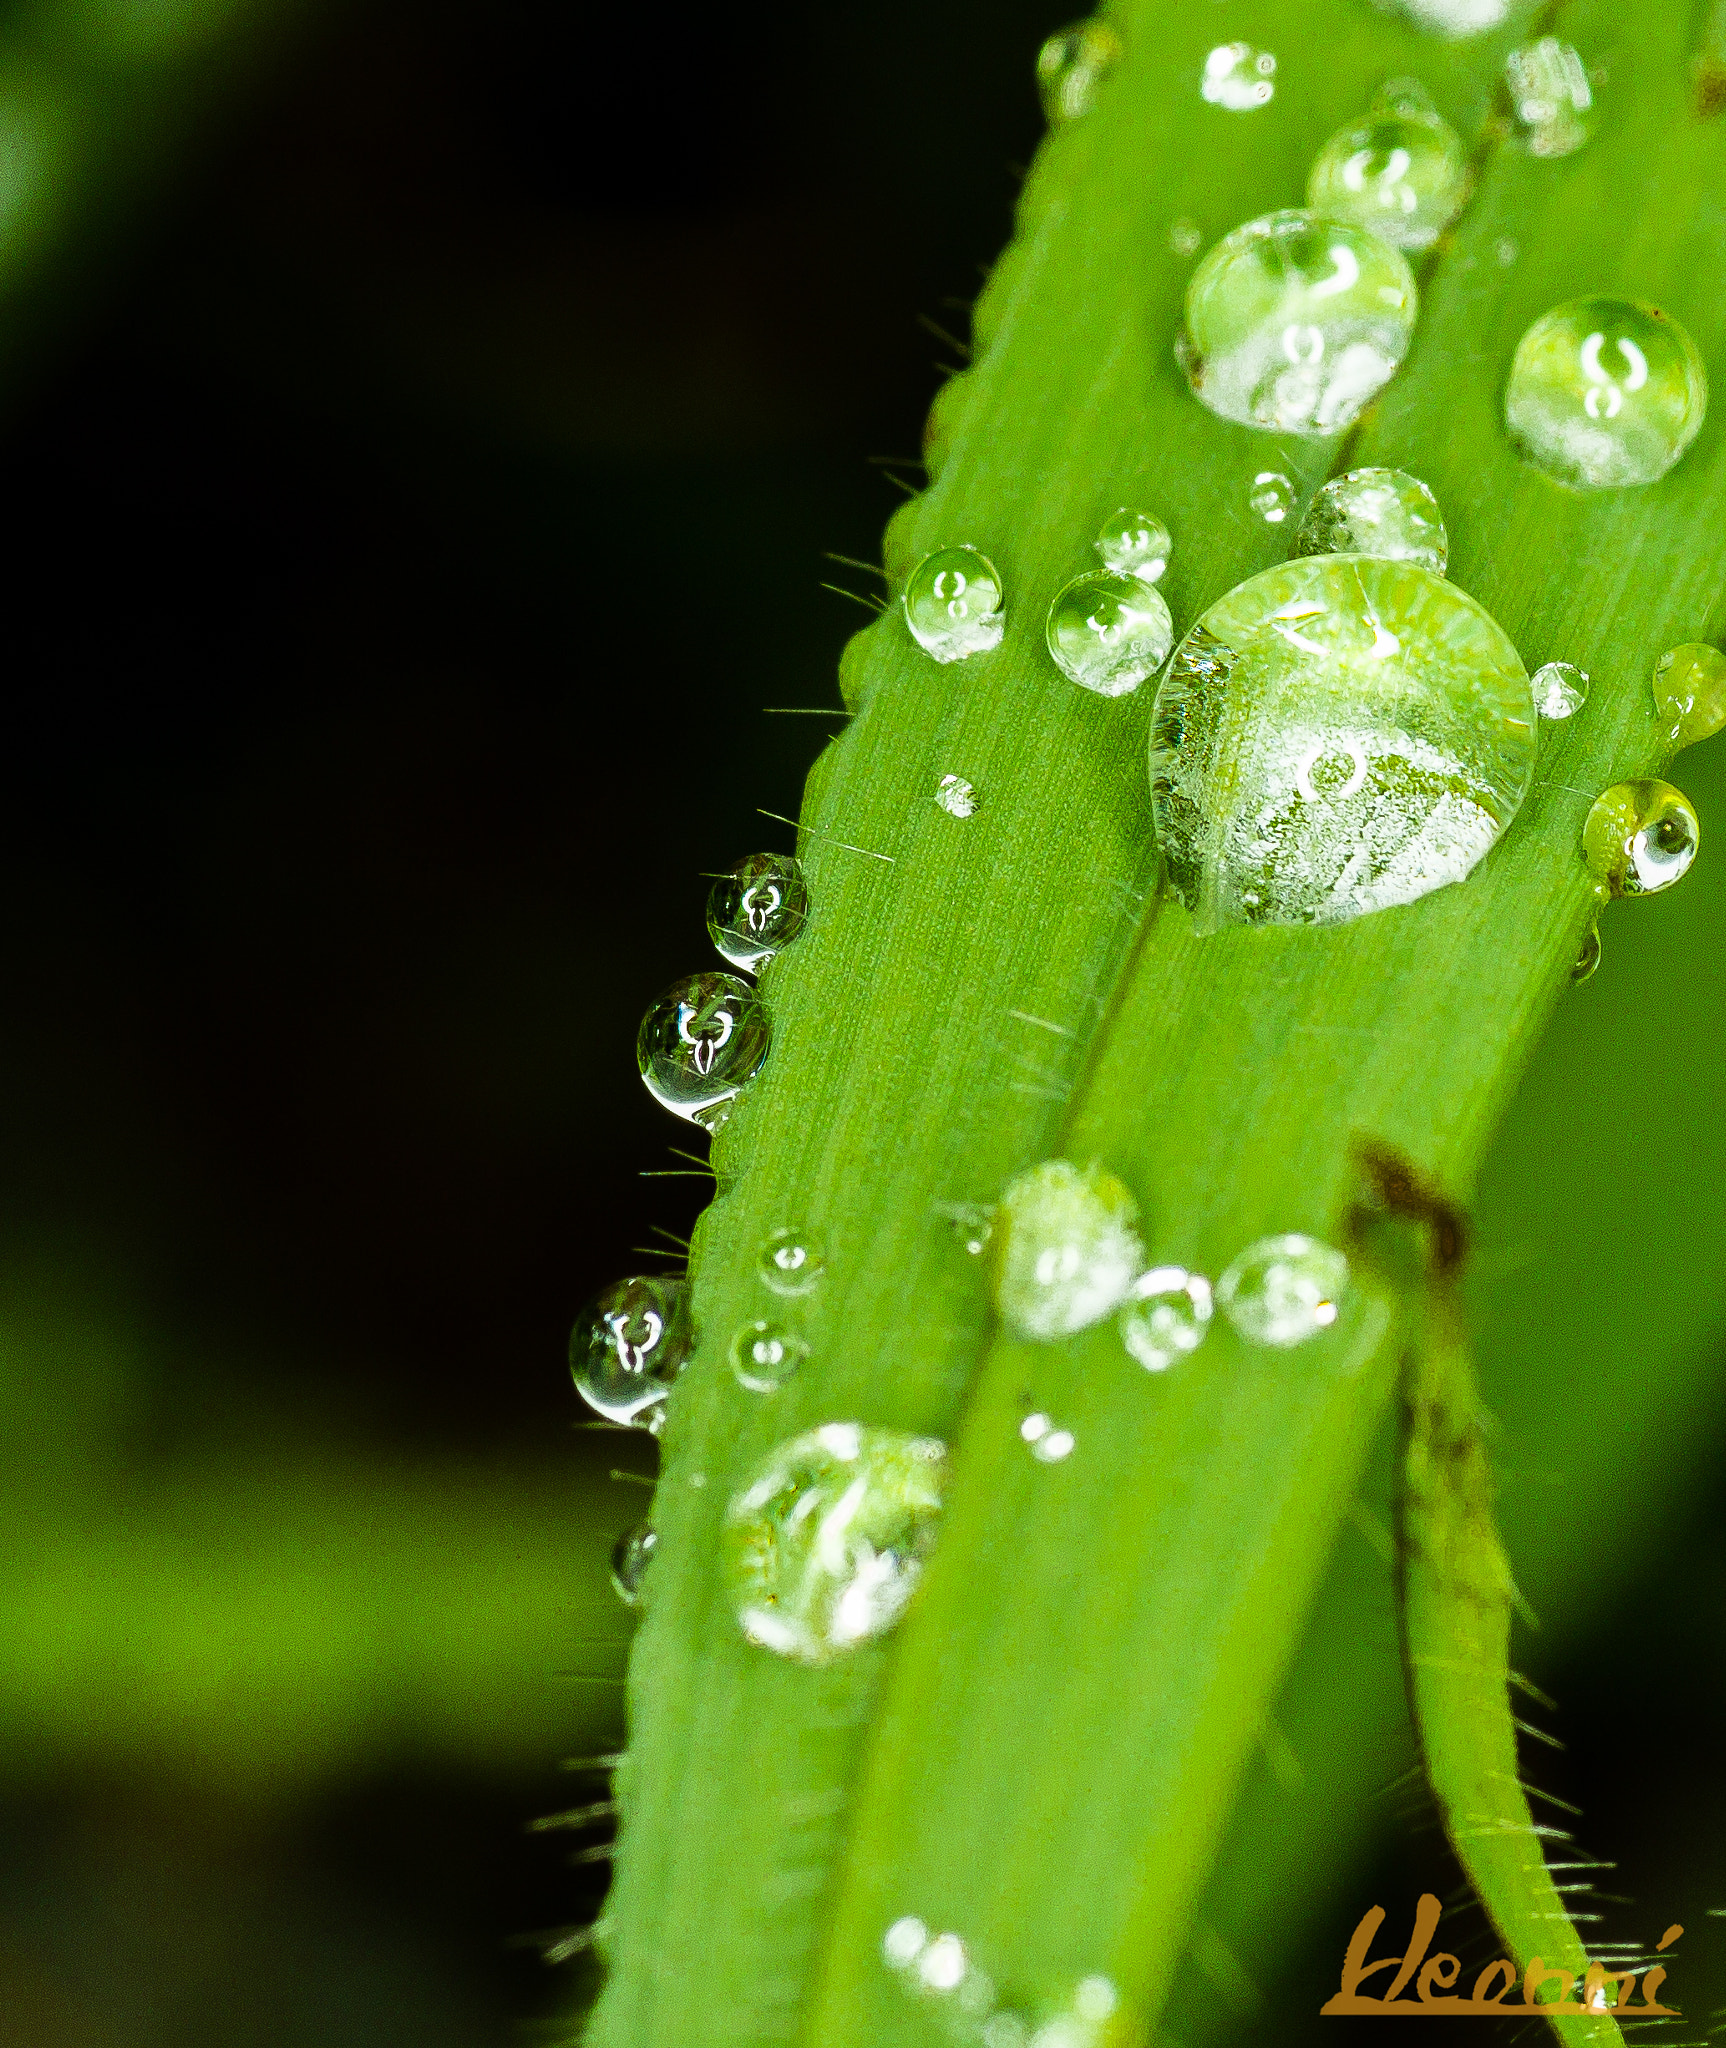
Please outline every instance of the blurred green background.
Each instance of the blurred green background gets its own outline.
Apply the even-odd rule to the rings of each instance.
[[[696,1213],[700,1180],[647,1178],[682,1140],[634,1079],[634,1023],[660,985],[706,960],[702,874],[787,836],[754,808],[793,812],[823,721],[763,715],[763,705],[834,705],[837,650],[859,619],[820,550],[872,558],[945,355],[917,316],[959,331],[1041,128],[1030,72],[1047,11],[938,5],[598,12],[523,0],[39,0],[0,11],[0,418],[10,683],[0,811],[0,1417],[8,1459],[0,1510],[0,2043],[37,2048],[501,2045],[574,2009],[584,1965],[548,1972],[531,1937],[592,1918],[605,1868],[528,1821],[595,1795],[558,1762],[616,1742],[626,1618],[605,1581],[610,1538],[642,1512],[650,1445],[580,1430],[562,1353],[578,1305]],[[1726,1570],[1721,1444],[1726,872],[1705,860],[1683,892],[1610,918],[1602,975],[1567,1001],[1482,1190],[1486,1379],[1512,1442],[1506,1513],[1549,1631],[1534,1657],[1571,1747],[1543,1781],[1578,1801],[1650,1913],[1696,1921],[1726,1902],[1726,1789],[1717,1756]],[[1395,1656],[1384,1570],[1365,1542],[1340,1564],[1315,1659],[1254,1823],[1309,1862],[1312,1899],[1275,1909],[1307,1946],[1254,1953],[1252,1900],[1285,1881],[1249,1844],[1207,1954],[1244,2027],[1275,1996],[1300,2031],[1360,1910],[1430,1884],[1438,1850],[1390,1805],[1330,1807],[1326,1757],[1351,1741],[1401,1767],[1407,1739],[1349,1675]],[[1579,1442],[1622,1446],[1609,1478],[1590,1465],[1587,1548],[1555,1510]],[[1699,753],[1681,777],[1708,819],[1726,816],[1726,767]]]

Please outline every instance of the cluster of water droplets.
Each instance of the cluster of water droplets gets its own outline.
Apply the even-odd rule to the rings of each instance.
[[[1112,1981],[1100,1973],[1081,1978],[1064,1997],[1041,2001],[1032,2012],[1001,2002],[996,1984],[958,1933],[931,1929],[922,1919],[908,1914],[893,1922],[882,1935],[881,1958],[909,1995],[937,2006],[949,2037],[972,2048],[1100,2048],[1122,2003]]]
[[[1167,568],[1173,543],[1166,525],[1153,514],[1122,506],[1106,520],[1093,547],[1104,567],[1075,576],[1055,597],[1046,617],[1045,638],[1050,655],[1068,678],[1095,694],[1114,698],[1129,693],[1162,665],[1172,644],[1173,628],[1168,605],[1156,585]]]

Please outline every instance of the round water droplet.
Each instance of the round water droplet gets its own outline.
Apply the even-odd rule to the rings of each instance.
[[[757,1268],[760,1278],[774,1292],[787,1297],[807,1295],[818,1285],[825,1271],[825,1256],[810,1233],[801,1227],[790,1226],[779,1229],[770,1235],[762,1247]]]
[[[1578,488],[1618,488],[1654,482],[1669,470],[1696,437],[1707,409],[1707,380],[1702,360],[1688,334],[1674,319],[1650,305],[1599,297],[1565,302],[1535,320],[1517,345],[1506,394],[1505,415],[1510,434],[1524,456],[1555,479]]]
[[[797,1371],[808,1355],[809,1347],[804,1339],[780,1325],[766,1321],[750,1321],[734,1334],[730,1348],[730,1362],[736,1379],[749,1391],[763,1393],[774,1392]]]
[[[1460,210],[1469,190],[1469,157],[1459,134],[1435,112],[1406,100],[1337,131],[1321,149],[1309,172],[1306,203],[1314,213],[1360,223],[1400,250],[1423,250],[1431,246]]]
[[[1349,1283],[1349,1262],[1340,1251],[1306,1235],[1286,1234],[1261,1239],[1242,1252],[1224,1273],[1216,1291],[1219,1304],[1234,1329],[1249,1342],[1290,1348],[1316,1335],[1335,1322]]]
[[[707,972],[673,984],[645,1014],[637,1038],[637,1062],[646,1087],[662,1105],[685,1118],[714,1129],[719,1111],[762,1066],[771,1042],[766,1011],[752,987],[732,975]]]
[[[931,1938],[925,1922],[915,1916],[904,1916],[890,1925],[882,1939],[883,1958],[890,1967],[903,1970],[915,1963]]]
[[[1073,579],[1055,596],[1046,619],[1046,640],[1051,655],[1068,678],[1100,696],[1115,697],[1129,693],[1163,664],[1172,643],[1172,621],[1166,602],[1153,584],[1136,576],[1096,570]]]
[[[754,973],[799,935],[806,923],[808,900],[801,864],[793,856],[763,852],[743,859],[728,875],[715,882],[707,900],[707,929],[718,951],[733,966]]]
[[[974,547],[963,545],[932,552],[915,567],[906,581],[902,602],[909,630],[920,645],[939,662],[951,663],[998,647],[1005,629],[1002,582],[993,564]]]
[[[1700,825],[1696,812],[1680,791],[1662,780],[1648,779],[1615,784],[1595,801],[1582,830],[1585,861],[1603,893],[1624,897],[1655,893],[1671,886],[1689,870],[1700,847]]]
[[[1164,522],[1151,513],[1123,506],[1110,515],[1101,529],[1094,547],[1105,568],[1119,575],[1131,576],[1153,584],[1165,573],[1172,550],[1172,538]]]
[[[1179,257],[1186,258],[1197,254],[1203,243],[1203,229],[1198,221],[1188,216],[1179,216],[1170,225],[1167,239],[1170,252]]]
[[[1058,1158],[1031,1167],[1010,1182],[997,1208],[993,1246],[996,1304],[1003,1321],[1020,1336],[1048,1343],[1100,1321],[1119,1305],[1146,1262],[1136,1227],[1138,1207],[1127,1187],[1095,1162],[1083,1169]]]
[[[1300,526],[1295,547],[1299,554],[1365,554],[1388,560],[1412,561],[1442,576],[1448,561],[1448,539],[1436,500],[1425,482],[1405,472],[1383,466],[1354,470],[1325,484],[1315,497]]]
[[[911,1598],[936,1533],[945,1479],[945,1447],[933,1439],[836,1422],[795,1438],[775,1449],[727,1509],[723,1532],[723,1569],[741,1626],[748,1638],[798,1663],[821,1664],[887,1631]]]
[[[1475,601],[1426,568],[1356,555],[1301,558],[1254,576],[1209,609],[1179,647],[1157,693],[1150,757],[1153,802],[1170,885],[1205,933],[1233,924],[1333,924],[1416,898],[1467,875],[1502,833],[1523,801],[1536,759],[1534,711],[1527,674],[1508,636]]]
[[[1213,1314],[1212,1291],[1206,1276],[1167,1266],[1154,1268],[1139,1277],[1118,1316],[1119,1329],[1126,1351],[1149,1371],[1163,1371],[1194,1352],[1206,1335]]]
[[[950,815],[961,820],[970,818],[977,811],[979,800],[975,788],[968,780],[952,773],[942,775],[935,793],[935,799],[938,805]]]
[[[1250,111],[1268,104],[1274,96],[1277,64],[1274,55],[1241,41],[1215,47],[1205,57],[1201,81],[1203,99],[1231,111]]]
[[[572,1331],[569,1348],[570,1366],[576,1389],[591,1408],[608,1421],[658,1432],[664,1421],[664,1403],[694,1344],[687,1281],[681,1277],[649,1275],[625,1278],[603,1291]]]
[[[1502,268],[1511,268],[1519,258],[1519,246],[1513,238],[1501,237],[1494,242],[1494,257]]]
[[[610,1575],[613,1588],[624,1604],[638,1609],[643,1603],[646,1575],[657,1547],[657,1534],[648,1523],[643,1522],[621,1533],[614,1545],[610,1559]]]
[[[1036,77],[1046,119],[1054,126],[1082,117],[1094,105],[1099,88],[1125,52],[1119,32],[1105,20],[1093,19],[1072,23],[1049,36],[1039,50],[1036,62]]]
[[[1656,665],[1653,680],[1654,701],[1674,747],[1681,749],[1708,737],[1726,724],[1726,655],[1707,643],[1684,643],[1663,653]]]
[[[1581,148],[1592,132],[1594,123],[1593,98],[1586,67],[1574,47],[1548,35],[1511,50],[1505,58],[1505,74],[1519,137],[1532,154],[1546,158],[1563,157]]]
[[[1298,492],[1292,479],[1280,472],[1268,471],[1255,474],[1248,496],[1249,506],[1254,515],[1270,525],[1284,525],[1292,515],[1298,503]]]
[[[1539,717],[1552,721],[1559,721],[1570,718],[1586,701],[1590,679],[1589,675],[1573,664],[1565,662],[1549,662],[1538,668],[1531,677],[1531,688]]]
[[[1020,1426],[1020,1435],[1037,1461],[1046,1464],[1062,1462],[1070,1455],[1075,1446],[1075,1438],[1070,1431],[1056,1427],[1049,1415],[1039,1412],[1027,1416]]]
[[[1400,365],[1410,343],[1419,306],[1413,274],[1402,254],[1365,227],[1291,208],[1252,220],[1222,239],[1198,264],[1187,287],[1181,360],[1195,393],[1214,413],[1248,426],[1312,436],[1334,434],[1349,426]]]
[[[1570,978],[1573,983],[1581,983],[1591,978],[1599,966],[1602,954],[1602,943],[1598,923],[1590,927],[1583,940],[1576,959],[1571,969]]]

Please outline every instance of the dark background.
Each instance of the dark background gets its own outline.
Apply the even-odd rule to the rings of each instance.
[[[619,1637],[601,1560],[641,1496],[603,1490],[612,1441],[579,1436],[562,1351],[575,1308],[699,1206],[698,1180],[641,1180],[681,1139],[633,1075],[634,1023],[659,985],[707,960],[703,873],[789,837],[754,807],[792,812],[825,724],[759,707],[836,705],[836,653],[860,619],[819,550],[871,558],[898,493],[880,459],[914,455],[943,350],[917,316],[959,329],[1041,130],[1030,63],[1051,18],[1025,5],[633,10],[361,0],[299,18],[253,62],[213,71],[144,178],[118,164],[102,202],[14,301],[0,503],[10,713],[0,754],[0,1112],[7,1285],[49,1336],[81,1317],[129,1358],[108,1465],[138,1473],[329,1466],[363,1505],[368,1474],[471,1470],[602,1503],[575,1531],[586,1625]],[[0,2043],[493,2044],[574,2003],[581,1984],[511,1938],[590,1917],[598,1880],[523,1822],[589,1791],[555,1762],[616,1735],[616,1691],[575,1686],[515,1744],[415,1736],[411,1707],[328,1770],[213,1767],[202,1722],[141,1753],[101,1732],[125,1707],[98,1654],[89,1737],[0,1783]],[[1566,1732],[1581,1757],[1659,1757],[1658,1773],[1547,1781],[1585,1796],[1601,1839],[1669,1841],[1699,1871],[1726,1823],[1714,1769],[1726,1526],[1718,1496],[1689,1533],[1685,1589],[1648,1587],[1636,1641],[1683,1648],[1681,1684],[1628,1657],[1572,1689]],[[1400,1898],[1429,1883],[1430,1843],[1414,1841],[1368,1887]],[[57,1336],[43,1402],[76,1410],[89,1380]],[[220,1548],[250,1512],[206,1525]]]

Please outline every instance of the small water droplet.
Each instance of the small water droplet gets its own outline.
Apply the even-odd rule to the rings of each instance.
[[[642,1522],[623,1532],[617,1539],[610,1556],[610,1577],[614,1590],[625,1605],[633,1609],[641,1607],[644,1597],[646,1576],[657,1547],[658,1536],[649,1523]]]
[[[1231,111],[1247,111],[1266,106],[1274,96],[1277,64],[1274,55],[1241,41],[1215,47],[1205,57],[1201,82],[1202,98]]]
[[[716,881],[708,897],[707,927],[715,947],[731,965],[755,973],[803,931],[809,902],[801,865],[794,856],[762,852],[742,859],[728,875]]]
[[[1452,39],[1475,35],[1501,24],[1509,10],[1509,0],[1400,0],[1401,11],[1420,27]]]
[[[1328,481],[1314,498],[1300,526],[1295,546],[1298,554],[1368,554],[1382,559],[1412,561],[1443,576],[1448,561],[1448,539],[1436,500],[1425,482],[1401,470],[1369,466]]]
[[[1053,126],[1080,118],[1094,106],[1099,88],[1124,55],[1123,39],[1111,24],[1101,19],[1087,19],[1067,25],[1049,36],[1039,50],[1036,62],[1036,77],[1045,117]]]
[[[714,1130],[726,1105],[759,1070],[769,1050],[770,1034],[766,1010],[751,986],[734,976],[715,972],[691,976],[667,989],[645,1014],[637,1036],[637,1064],[650,1094],[675,1114]]]
[[[775,1231],[765,1241],[758,1259],[757,1270],[760,1278],[774,1292],[787,1297],[807,1295],[818,1285],[825,1271],[825,1257],[818,1244],[805,1228],[789,1226]]]
[[[1494,244],[1494,257],[1501,267],[1508,268],[1514,266],[1519,256],[1519,245],[1512,237],[1499,237]]]
[[[919,1980],[926,1989],[936,1992],[948,1992],[957,1989],[969,1972],[969,1960],[964,1942],[958,1935],[949,1932],[936,1935],[923,1950],[915,1966]]]
[[[774,1392],[797,1371],[809,1353],[807,1341],[782,1326],[759,1320],[745,1323],[734,1335],[730,1347],[730,1362],[736,1379],[749,1391],[761,1393]]]
[[[1369,119],[1344,126],[1325,143],[1312,165],[1307,182],[1307,205],[1317,214],[1360,223],[1400,250],[1423,250],[1431,246],[1460,210],[1469,190],[1469,160],[1460,135],[1427,104],[1421,105],[1406,91],[1400,91],[1394,105],[1379,103]],[[1414,82],[1397,81],[1399,89]]]
[[[1537,711],[1541,718],[1551,721],[1560,721],[1572,717],[1586,701],[1590,679],[1588,673],[1571,663],[1556,661],[1540,665],[1531,678],[1531,686]]]
[[[1410,343],[1419,305],[1414,278],[1403,255],[1365,227],[1288,208],[1247,222],[1220,241],[1196,266],[1185,295],[1185,324],[1177,354],[1199,400],[1220,416],[1250,426],[1311,436],[1332,435],[1349,426],[1400,365]]]
[[[997,1208],[994,1250],[996,1307],[1004,1322],[1020,1336],[1048,1343],[1096,1323],[1117,1307],[1145,1265],[1143,1246],[1136,1229],[1138,1206],[1126,1186],[1095,1161],[1083,1169],[1057,1158],[1026,1169],[1008,1185]]]
[[[989,1246],[994,1232],[995,1210],[992,1205],[952,1202],[937,1205],[938,1212],[946,1219],[963,1251],[969,1256],[981,1256]]]
[[[1656,893],[1673,885],[1689,870],[1700,847],[1700,825],[1696,812],[1679,790],[1662,780],[1644,779],[1616,784],[1603,793],[1591,808],[1582,831],[1585,861],[1602,892],[1618,898]]]
[[[1197,220],[1189,216],[1180,216],[1171,222],[1167,237],[1170,253],[1181,258],[1188,258],[1198,253],[1203,243],[1203,228]]]
[[[1707,379],[1701,357],[1681,324],[1651,305],[1600,297],[1565,302],[1534,321],[1517,346],[1507,387],[1505,413],[1510,435],[1523,455],[1550,476],[1580,489],[1618,488],[1655,482],[1675,464],[1699,432],[1707,406]]]
[[[1286,523],[1298,503],[1298,492],[1293,480],[1281,472],[1268,471],[1255,474],[1248,498],[1249,509],[1267,524],[1278,525]]]
[[[664,1403],[694,1344],[687,1282],[683,1277],[650,1275],[622,1279],[602,1292],[572,1330],[569,1347],[570,1368],[577,1391],[595,1412],[611,1422],[658,1432],[664,1421]]]
[[[1029,2048],[1031,2030],[1023,2018],[1012,2010],[1002,2009],[991,2015],[982,2028],[982,2048]]]
[[[1114,698],[1131,692],[1166,659],[1173,637],[1169,608],[1154,584],[1134,575],[1094,570],[1071,580],[1054,598],[1046,620],[1046,642],[1051,655],[1068,679],[1099,695]]]
[[[1602,954],[1602,942],[1597,922],[1586,933],[1570,973],[1571,983],[1580,983],[1590,979],[1599,967]]]
[[[957,819],[968,819],[976,813],[979,801],[975,788],[968,780],[952,773],[942,775],[935,793],[935,801],[947,813]]]
[[[1104,523],[1093,547],[1107,570],[1155,584],[1165,573],[1174,545],[1166,524],[1153,513],[1121,506]]]
[[[1509,638],[1477,603],[1427,568],[1361,555],[1304,556],[1249,579],[1207,611],[1180,645],[1158,689],[1150,753],[1152,798],[1170,886],[1192,912],[1199,933],[1237,924],[1334,924],[1416,898],[1467,875],[1495,843],[1523,801],[1535,760],[1535,718],[1527,674]]]
[[[907,580],[901,601],[908,627],[916,641],[938,662],[951,663],[998,647],[1004,634],[1003,587],[994,565],[977,549],[967,544],[938,550],[919,561]]]
[[[913,1592],[935,1538],[945,1482],[946,1452],[939,1441],[851,1423],[831,1423],[777,1446],[727,1508],[723,1532],[723,1568],[741,1628],[751,1640],[795,1662],[820,1665],[887,1631],[901,1615]]]
[[[1034,1458],[1040,1463],[1057,1463],[1067,1458],[1075,1447],[1075,1439],[1071,1432],[1056,1427],[1049,1415],[1039,1412],[1027,1416],[1020,1426],[1020,1437],[1030,1448]]]
[[[1726,723],[1726,655],[1707,643],[1684,643],[1663,653],[1656,665],[1653,678],[1654,701],[1674,748],[1681,749],[1709,737]]]
[[[1588,73],[1575,48],[1550,35],[1512,49],[1505,58],[1505,75],[1520,138],[1532,154],[1546,159],[1566,156],[1581,148],[1592,132],[1594,122],[1592,93]]]
[[[1224,1273],[1216,1291],[1219,1304],[1234,1329],[1249,1342],[1280,1347],[1299,1345],[1335,1323],[1349,1283],[1349,1262],[1341,1252],[1319,1240],[1298,1233],[1262,1238],[1242,1252]]]
[[[890,1925],[883,1938],[883,1957],[889,1966],[898,1969],[909,1967],[922,1953],[929,1939],[929,1931],[925,1923],[915,1916],[904,1916]]]
[[[1139,1277],[1117,1319],[1124,1347],[1137,1362],[1150,1371],[1163,1371],[1192,1353],[1205,1338],[1213,1313],[1212,1290],[1206,1277],[1175,1266],[1155,1267]]]

